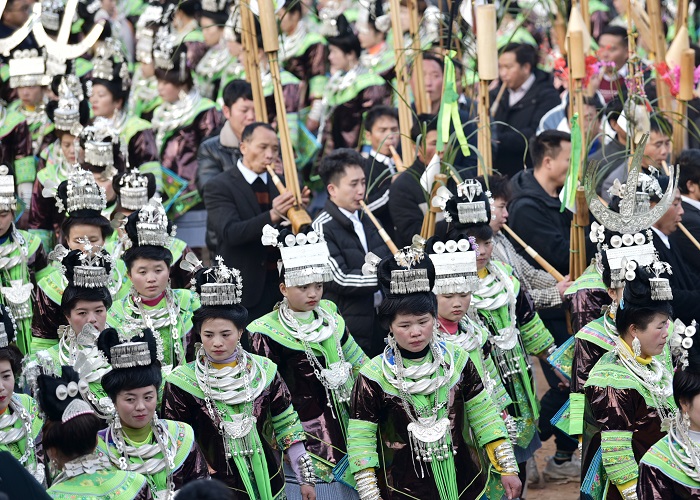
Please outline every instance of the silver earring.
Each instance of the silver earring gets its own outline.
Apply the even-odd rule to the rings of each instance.
[[[635,337],[632,343],[632,347],[633,349],[634,355],[638,357],[641,356],[642,352],[641,347],[641,342],[640,342],[638,337]]]
[[[686,432],[687,431],[690,429],[690,418],[688,412],[683,412],[683,424],[685,428]]]
[[[609,313],[612,318],[615,318],[617,312],[618,306],[617,300],[613,299],[612,302],[609,307]]]
[[[121,421],[118,413],[115,412],[114,421],[114,425],[113,425],[115,429],[121,429],[122,427]]]

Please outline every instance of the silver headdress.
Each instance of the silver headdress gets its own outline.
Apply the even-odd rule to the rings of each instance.
[[[202,0],[202,9],[203,11],[215,13],[222,12],[222,13],[226,11],[228,0]]]
[[[153,46],[155,35],[157,25],[167,24],[174,9],[174,5],[171,4],[165,9],[160,5],[156,3],[149,3],[137,21],[135,29],[136,49],[136,60],[142,63],[149,64],[153,63]]]
[[[420,292],[431,292],[429,273],[427,267],[417,267],[418,264],[422,262],[425,256],[424,249],[425,241],[417,235],[413,237],[413,244],[399,250],[393,257],[394,261],[399,267],[399,269],[392,269],[390,274],[391,278],[390,289],[391,294],[401,295]]]
[[[9,62],[10,88],[36,86],[48,86],[51,82],[50,76],[46,74],[45,61],[43,56],[35,49],[27,49],[14,51],[12,58]]]
[[[4,348],[8,346],[11,342],[15,340],[15,332],[17,331],[17,327],[16,322],[9,308],[5,306],[1,307],[0,324],[0,348]],[[8,330],[5,321],[6,318],[10,320],[11,327],[9,332]]]
[[[70,133],[76,126],[80,126],[80,102],[82,99],[82,89],[78,96],[75,92],[75,85],[71,80],[75,75],[67,75],[62,78],[58,88],[58,105],[54,113],[54,124],[56,129]]]
[[[80,264],[73,267],[73,285],[77,287],[90,288],[108,288],[111,282],[111,277],[106,267],[106,262],[111,262],[111,256],[103,250],[103,247],[91,244],[87,239],[80,238],[78,241],[83,245],[83,250],[78,257]]]
[[[40,21],[44,28],[51,31],[57,32],[60,27],[60,14],[64,11],[65,3],[61,0],[43,0],[41,3],[41,12]]]
[[[63,203],[60,198],[60,196],[56,196],[56,204],[60,213],[65,209],[69,214],[81,210],[92,210],[101,212],[106,206],[106,194],[104,188],[98,186],[92,173],[82,168],[78,165],[74,165],[72,170],[69,175],[67,182],[67,207],[63,207]]]
[[[651,296],[652,300],[663,301],[669,301],[673,300],[673,294],[670,285],[669,279],[660,277],[664,273],[670,275],[672,274],[671,264],[658,260],[658,253],[656,258],[650,267],[650,268],[655,277],[649,279],[651,291]]]
[[[139,168],[134,168],[119,179],[120,190],[119,191],[120,203],[123,208],[130,210],[138,210],[149,202],[148,191],[148,178],[140,173]]]
[[[490,221],[491,207],[493,200],[489,191],[484,192],[480,182],[474,179],[467,179],[462,183],[457,185],[457,197],[455,206],[448,207],[448,202],[454,197],[451,191],[444,186],[439,187],[435,196],[431,201],[431,206],[442,209],[446,222],[452,222],[456,214],[458,224],[488,224]]]
[[[146,245],[159,246],[167,248],[170,244],[172,240],[172,236],[168,232],[168,219],[164,208],[159,197],[154,197],[138,211],[138,219],[136,223],[137,237],[139,246]]]
[[[589,236],[592,242],[597,243],[599,249],[596,260],[596,266],[601,276],[603,271],[603,259],[606,259],[611,273],[611,287],[616,289],[624,286],[625,278],[625,270],[622,261],[633,261],[637,264],[646,267],[651,265],[657,257],[656,250],[652,242],[653,238],[651,230],[647,229],[645,233],[639,232],[634,234],[628,233],[620,235],[616,234],[611,236],[609,243],[605,243],[605,227],[594,221],[591,225]]]
[[[615,212],[604,205],[598,197],[595,188],[596,166],[587,170],[584,184],[587,200],[591,212],[599,222],[609,229],[624,234],[633,234],[650,227],[667,211],[673,200],[673,195],[678,183],[678,170],[671,165],[669,167],[669,183],[668,188],[654,208],[644,211],[636,210],[638,178],[640,174],[645,145],[649,136],[648,132],[642,138],[634,154],[631,167],[624,187],[621,191],[621,198],[619,213]]]
[[[125,91],[129,89],[131,85],[130,75],[127,62],[120,41],[114,38],[109,37],[97,45],[95,51],[95,55],[92,61],[93,63],[92,77],[98,79],[113,81],[115,77],[115,66],[118,67],[118,76],[121,80],[121,90]]]
[[[14,176],[9,173],[9,168],[5,165],[0,165],[0,211],[16,211],[16,206],[15,181]]]
[[[676,361],[675,366],[683,370],[689,365],[688,358],[688,351],[693,347],[694,341],[694,336],[697,330],[697,323],[694,318],[687,327],[681,320],[676,319],[673,324],[673,332],[669,341],[670,350],[673,357]]]
[[[170,33],[170,32],[166,26],[161,26],[158,30],[154,39],[152,52],[153,56],[153,60],[155,68],[168,71],[174,69],[175,65],[172,58],[177,46],[177,40],[175,35]]]
[[[241,303],[243,286],[240,271],[234,268],[230,268],[225,265],[222,256],[216,256],[217,265],[207,269],[203,272],[199,278],[200,287],[199,285],[198,295],[203,306],[229,306]],[[180,267],[189,273],[193,273],[202,268],[202,264],[193,253],[188,253],[180,263]],[[197,279],[193,277],[191,282],[194,288],[197,288]]]
[[[93,414],[95,413],[93,409],[89,403],[80,398],[76,398],[71,401],[68,405],[64,411],[61,420],[63,424],[70,420],[78,416],[88,414]],[[65,387],[64,385],[59,387]]]
[[[112,179],[117,172],[115,165],[115,145],[119,146],[120,138],[119,131],[115,128],[110,120],[102,118],[97,118],[94,123],[83,128],[80,135],[82,146],[84,150],[84,162],[90,165],[105,169],[103,175],[108,179]]]
[[[329,262],[330,256],[327,245],[322,234],[311,231],[294,235],[290,233],[286,235],[283,242],[279,242],[279,231],[267,224],[263,229],[261,240],[264,246],[279,246],[285,273],[285,286],[302,286],[314,283],[329,281],[333,279]]]
[[[150,366],[152,362],[150,349],[147,342],[137,342],[129,341],[124,343],[116,344],[110,348],[110,355],[111,365],[113,369],[131,368],[138,366]]]
[[[339,16],[342,15],[347,7],[345,0],[329,0],[323,8],[319,12],[318,16],[321,23],[320,33],[325,37],[332,37],[339,36],[338,21]]]
[[[358,18],[356,24],[359,28],[366,24],[372,23],[377,30],[383,33],[387,33],[391,27],[391,19],[389,11],[390,7],[390,4],[381,0],[369,0],[368,2],[360,1],[360,8]]]
[[[476,260],[478,253],[478,246],[473,238],[461,239],[459,241],[449,240],[445,242],[436,240],[429,249],[429,256],[435,268],[435,283],[432,291],[437,295],[459,293],[469,293],[475,291],[479,285]]]
[[[237,39],[237,35],[241,34],[242,25],[239,1],[235,0],[233,4],[231,11],[227,20],[224,27],[224,32],[223,36],[226,41],[233,41]]]

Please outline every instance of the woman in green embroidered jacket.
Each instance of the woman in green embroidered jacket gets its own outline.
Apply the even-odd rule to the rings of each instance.
[[[668,322],[671,311],[671,290],[667,279],[655,277],[645,269],[634,265],[627,266],[625,272],[626,285],[618,309],[615,322],[619,335],[615,340],[615,348],[602,356],[591,372],[583,390],[596,425],[590,445],[595,447],[600,441],[602,464],[607,480],[591,493],[594,498],[603,498],[605,488],[608,499],[637,500],[636,487],[638,472],[638,462],[653,444],[666,434],[667,427],[677,410],[672,396],[670,355],[663,355],[668,335]]]
[[[39,238],[34,234],[18,229],[14,222],[17,209],[17,200],[14,189],[14,177],[8,174],[7,167],[0,165],[0,301],[10,309],[17,324],[16,344],[24,356],[30,351],[32,336],[32,321],[33,315],[32,292],[36,283],[49,273],[48,260]]]
[[[279,457],[270,447],[270,430],[279,448],[290,462],[299,483],[303,500],[315,500],[315,476],[312,462],[304,447],[305,435],[286,384],[277,371],[277,366],[269,359],[245,352],[239,342],[247,324],[247,310],[240,305],[242,285],[239,271],[225,266],[219,256],[217,266],[208,270],[192,258],[188,259],[188,270],[195,272],[194,283],[204,306],[195,312],[194,327],[203,340],[195,361],[179,367],[166,377],[162,413],[167,418],[187,422],[193,427],[213,477],[222,481],[241,499],[260,500],[284,499],[284,475]]]
[[[124,229],[132,246],[123,253],[122,259],[126,264],[127,274],[132,284],[129,294],[124,300],[115,302],[109,312],[108,319],[109,325],[116,328],[135,322],[143,328],[149,328],[155,333],[158,346],[158,358],[167,374],[173,367],[185,363],[186,356],[192,359],[194,339],[190,338],[192,327],[192,313],[199,308],[199,301],[191,291],[183,289],[173,290],[169,284],[170,265],[172,261],[172,254],[169,249],[173,233],[172,227],[158,198],[153,198],[137,212],[133,213],[125,219]]]
[[[102,378],[102,386],[114,404],[116,412],[115,417],[99,434],[105,447],[101,448],[115,467],[145,475],[154,498],[171,500],[177,490],[189,482],[198,479],[209,478],[207,464],[195,439],[193,430],[187,423],[158,419],[156,411],[162,379],[161,366],[157,359],[157,350],[155,338],[150,330],[123,333],[132,337],[122,342],[116,329],[110,328],[101,332],[97,345],[113,369]]]
[[[472,304],[489,331],[489,342],[500,377],[513,403],[507,410],[516,422],[517,438],[514,442],[516,459],[520,465],[520,478],[525,483],[525,463],[541,445],[536,426],[539,415],[539,408],[529,356],[537,356],[544,362],[555,347],[553,338],[542,322],[527,291],[523,290],[509,265],[491,259],[493,249],[491,221],[491,202],[489,192],[484,192],[478,181],[468,180],[457,186],[457,197],[446,191],[439,193],[433,201],[443,208],[446,220],[450,223],[450,235],[464,234],[475,238],[480,252],[476,260],[479,286],[472,296]]]
[[[64,366],[60,377],[54,374],[41,374],[37,377],[38,401],[42,411],[46,417],[42,432],[42,443],[54,472],[58,473],[47,492],[51,498],[65,500],[80,498],[100,498],[108,500],[150,500],[152,496],[145,477],[135,472],[123,471],[112,467],[105,454],[96,449],[98,442],[98,432],[104,423],[95,415],[91,407],[80,396],[80,391],[85,383],[71,367]]]
[[[378,265],[376,256],[370,255],[369,266],[375,265],[380,287],[385,296],[379,310],[380,321],[389,331],[386,351],[362,367],[353,391],[348,446],[351,472],[355,475],[360,500],[412,498],[449,500],[482,498],[491,466],[500,476],[508,499],[518,498],[521,488],[517,465],[505,425],[467,352],[455,344],[441,341],[435,334],[437,328],[437,303],[432,291],[435,281],[435,271],[430,259],[424,257],[422,247],[405,247],[394,256],[383,259]],[[474,445],[485,450],[491,464],[475,462],[466,437],[470,432],[474,437]]]
[[[103,375],[111,370],[110,365],[96,346],[96,341],[100,331],[104,329],[108,310],[112,303],[112,297],[107,287],[110,277],[110,257],[101,247],[91,246],[87,249],[70,251],[58,245],[54,251],[61,265],[67,285],[61,297],[61,311],[68,325],[59,327],[58,335],[59,339],[58,344],[35,354],[39,358],[49,358],[55,366],[72,366],[88,384],[87,390],[82,392],[83,398],[90,403],[101,418],[108,420],[113,411],[113,406],[103,389],[100,382]]]
[[[28,395],[15,393],[15,381],[19,377],[22,367],[22,355],[16,346],[11,343],[15,340],[15,323],[11,314],[5,306],[0,305],[0,451],[7,451],[25,467],[37,480],[41,484],[45,484],[44,457],[39,437],[43,421],[39,414],[39,410],[35,400]]]
[[[639,477],[637,485],[637,498],[647,500],[660,500],[670,497],[681,500],[700,498],[700,344],[693,338],[696,332],[697,322],[693,321],[689,326],[678,325],[674,333],[678,334],[679,346],[683,352],[680,365],[673,376],[673,398],[680,411],[672,421],[667,435],[651,447],[642,458],[639,469]]]
[[[251,351],[273,360],[288,386],[307,438],[306,447],[313,460],[317,476],[321,481],[316,487],[317,499],[357,498],[352,477],[347,471],[347,431],[350,398],[353,384],[358,372],[367,359],[347,329],[344,320],[333,302],[321,299],[323,292],[323,282],[331,279],[326,241],[314,231],[294,235],[289,231],[279,232],[270,226],[263,228],[263,245],[280,246],[282,261],[280,276],[280,290],[284,298],[273,311],[251,323],[248,328],[251,335]],[[287,496],[289,500],[301,499],[295,477],[289,468],[287,475]]]

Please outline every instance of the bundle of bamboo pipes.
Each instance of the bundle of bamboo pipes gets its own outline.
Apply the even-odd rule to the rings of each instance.
[[[495,5],[478,5],[476,9],[477,49],[477,56],[479,79],[479,91],[478,110],[479,124],[477,142],[481,160],[478,165],[478,174],[491,176],[492,172],[492,156],[489,88],[491,81],[498,79],[498,56],[496,35],[497,23]]]

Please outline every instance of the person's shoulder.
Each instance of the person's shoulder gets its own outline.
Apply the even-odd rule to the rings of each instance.
[[[211,179],[207,182],[207,190],[204,192],[209,192],[212,190],[229,190],[235,187],[236,183],[232,181],[238,168],[232,168],[217,174]]]

